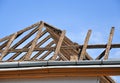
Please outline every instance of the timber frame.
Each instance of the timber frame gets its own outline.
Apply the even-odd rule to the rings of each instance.
[[[93,32],[90,30],[89,29],[83,45],[80,45],[71,41],[68,37],[65,36],[66,31],[64,29],[63,31],[57,28],[42,21],[39,22],[34,24],[22,30],[10,35],[0,39],[0,63],[7,62],[11,62],[30,61],[72,61],[89,60],[103,60],[101,59],[107,60],[109,56],[109,53],[112,48],[120,48],[120,44],[112,44],[112,42],[114,31],[115,28],[113,26],[111,29],[107,44],[102,44],[88,45],[89,40],[91,32]],[[86,52],[86,49],[98,49],[100,48],[105,48],[105,50],[99,55],[94,59]],[[103,83],[107,81],[109,83],[114,83],[114,81],[108,76],[100,75],[101,83]],[[11,72],[13,73],[17,72],[15,71],[16,72]],[[24,74],[26,72],[25,70]],[[80,71],[82,71],[81,69]]]

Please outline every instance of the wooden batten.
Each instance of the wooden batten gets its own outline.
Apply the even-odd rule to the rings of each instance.
[[[30,37],[39,29],[36,28],[33,30],[25,36],[15,44],[10,48],[15,49],[17,47]]]
[[[38,53],[31,58],[31,60],[33,60],[38,57],[38,56],[44,52],[45,51],[39,51]],[[51,47],[54,43],[54,41],[52,41],[45,47]]]

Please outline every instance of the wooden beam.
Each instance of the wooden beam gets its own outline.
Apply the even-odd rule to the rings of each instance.
[[[10,46],[16,37],[17,35],[17,33],[16,33],[12,36],[11,37],[9,40],[9,41],[6,46],[4,51],[2,53],[0,57],[0,62],[3,58],[3,56],[4,58],[7,53],[7,51],[8,51]]]
[[[4,79],[2,78],[6,79],[11,78],[11,79],[20,78],[25,78],[23,79],[28,78],[28,79],[33,78],[39,78],[39,79],[43,77],[45,78],[54,77],[62,77],[60,76],[64,77],[69,76],[71,77],[74,76],[78,77],[79,76],[102,76],[100,77],[107,76],[116,75],[120,75],[120,68],[110,68],[112,67],[108,68],[103,67],[101,68],[94,68],[96,67],[92,68],[86,68],[88,67],[82,68],[75,68],[69,67],[71,68],[44,68],[38,69],[24,70],[20,70],[4,71],[0,71],[0,79]],[[105,79],[106,81],[106,78]]]
[[[59,53],[59,57],[62,58],[63,61],[69,61],[60,51]]]
[[[59,52],[63,41],[65,36],[65,32],[66,34],[65,30],[63,31],[62,32],[57,45],[56,48],[55,52],[52,58],[52,60],[55,60]]]
[[[25,57],[25,60],[29,60],[32,53],[37,43],[37,41],[39,38],[42,32],[42,27],[43,29],[44,24],[45,23],[41,22],[39,27],[38,30],[37,34],[34,40],[33,41],[31,46]]]
[[[93,60],[93,59],[86,51],[85,56],[85,58],[88,60]]]
[[[106,49],[98,56],[97,57],[95,60],[99,60],[104,56]],[[110,50],[112,49],[111,47]]]
[[[27,48],[26,46],[21,49],[14,49],[10,48],[8,51],[8,53],[13,52],[11,53],[20,52],[27,52],[29,50],[28,46],[29,44],[29,47],[31,42],[30,42],[27,44]],[[40,47],[40,49],[38,45],[37,44],[34,50],[35,51],[54,51],[56,47]],[[61,46],[61,49],[69,50],[74,49],[79,46],[75,46],[71,45],[69,46]],[[105,52],[105,49],[96,59],[96,60],[102,58],[104,56]],[[113,48],[120,48],[120,47],[116,46],[119,44],[112,44],[110,49]],[[1,49],[0,52],[1,52],[5,51]],[[104,46],[106,46],[105,44]],[[88,44],[88,46],[89,46],[89,45]],[[91,46],[91,45],[90,44],[90,46]],[[93,45],[92,44],[92,46],[93,46]],[[1,47],[0,46],[0,48],[1,48]],[[90,47],[90,49],[91,49],[91,48]],[[95,49],[95,48],[94,47],[94,49]]]
[[[24,29],[17,32],[18,34],[18,35],[25,32],[26,31],[27,31],[36,27],[37,25],[38,27],[41,22],[38,22],[34,24],[30,26],[29,26]]]
[[[51,34],[51,36],[57,45],[60,35],[60,34],[57,33],[59,32],[51,30],[51,27],[46,27],[47,31]],[[76,50],[72,48],[71,50],[65,50],[67,49],[61,50],[62,55],[63,53],[65,57],[70,60],[70,56],[68,55],[70,55],[70,51],[72,51],[72,53],[77,55],[78,54]],[[70,41],[69,40],[66,36],[65,36],[63,43],[63,46],[75,45]]]
[[[54,51],[49,51],[47,52],[42,56],[38,59],[41,60],[45,60],[43,59],[49,55],[49,54],[53,52]]]
[[[11,35],[10,35],[0,39],[0,43],[1,42],[5,41],[11,38],[11,36],[15,35],[13,34]]]
[[[9,41],[8,39],[7,41],[6,41],[0,46],[0,50],[1,50],[6,46]]]
[[[13,61],[13,59],[14,59],[23,52],[26,52],[22,50],[21,51],[19,50],[20,51],[14,51],[17,52],[17,53],[13,55],[13,56],[8,59],[8,61]],[[32,40],[27,44],[22,48],[24,49],[29,48],[32,43],[34,39]],[[16,45],[15,45],[9,49],[11,49],[15,48],[19,45],[18,44],[21,44],[19,43],[17,44],[16,42]],[[40,38],[41,37],[46,33],[46,30],[44,30],[41,34]],[[35,29],[38,30],[36,27],[33,31],[33,33]],[[36,47],[38,46],[37,44]],[[35,32],[36,32],[36,31],[35,30]],[[20,41],[21,41],[21,40],[20,39]],[[28,50],[27,49],[27,51],[28,51]]]
[[[112,83],[107,79],[105,78],[107,77],[102,76],[98,79],[100,79],[100,83]]]
[[[32,35],[39,29],[37,28],[36,28],[33,30],[25,36],[15,44],[10,48],[16,49],[14,48],[16,48],[25,41],[30,37],[32,36],[30,35]]]
[[[37,58],[38,56],[44,52],[44,49],[43,51],[39,51],[36,55],[31,58],[31,60],[33,60]],[[46,47],[51,47],[54,43],[54,41],[52,41],[46,46],[44,47],[48,48]]]
[[[24,29],[17,32],[18,34],[18,35],[22,33],[35,27],[39,25],[41,23],[39,22],[36,23]],[[10,35],[5,37],[1,39],[0,38],[0,42],[5,41],[7,39],[11,38],[12,35],[15,35],[13,34]]]
[[[109,51],[111,47],[113,37],[114,33],[114,27],[112,27],[108,41],[105,53],[104,58],[104,60],[107,60],[109,55]]]
[[[36,47],[39,47],[46,42],[46,41],[50,39],[52,37],[49,35],[46,37],[37,44]]]
[[[91,30],[88,30],[88,32],[84,42],[83,48],[81,50],[80,58],[78,59],[83,60],[84,59],[85,55],[88,42],[91,34]]]
[[[95,48],[101,49],[106,48],[107,44],[95,44],[93,45],[89,45],[88,44],[87,49],[97,49]],[[111,44],[111,48],[120,48],[120,44]],[[82,45],[79,45],[80,48],[82,48]],[[76,45],[76,47],[77,47],[77,46]]]
[[[115,83],[115,82],[112,78],[108,76],[103,76],[108,80],[109,80],[110,83]]]
[[[50,27],[51,29],[61,33],[63,32],[59,29],[51,25],[49,25],[49,24],[44,22],[45,27]]]

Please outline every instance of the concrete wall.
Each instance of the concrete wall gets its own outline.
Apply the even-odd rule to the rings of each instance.
[[[5,79],[0,80],[0,83],[99,83],[98,78],[96,77],[66,77],[64,78],[51,78],[37,79],[9,79],[5,80]]]

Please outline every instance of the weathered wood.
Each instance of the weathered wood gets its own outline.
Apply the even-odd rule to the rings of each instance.
[[[25,36],[15,44],[10,48],[16,49],[15,48],[17,47],[25,41],[35,33],[38,29],[39,28],[36,28],[33,30]]]
[[[88,30],[88,32],[84,42],[83,48],[80,50],[82,50],[80,56],[80,58],[78,59],[83,60],[85,56],[85,55],[88,42],[91,34],[91,30]]]
[[[52,60],[55,60],[59,52],[63,41],[65,36],[66,31],[65,30],[63,31],[62,32],[57,45],[56,48],[55,52],[52,58]]]
[[[110,83],[115,83],[115,81],[109,76],[103,76],[108,80],[109,80]]]
[[[59,29],[53,26],[48,24],[49,23],[44,22],[44,26],[46,27],[50,27],[51,29],[61,33],[63,32]]]
[[[49,35],[46,37],[37,44],[36,47],[38,47],[45,43],[45,42],[51,38],[51,36]]]
[[[104,58],[104,60],[107,60],[109,55],[109,51],[111,47],[113,37],[114,33],[114,27],[112,27],[108,41],[105,53]]]
[[[96,48],[101,49],[106,48],[107,44],[95,44],[93,45],[89,45],[88,44],[87,49],[98,49]],[[120,44],[111,44],[111,48],[120,48]],[[81,48],[82,46],[83,45],[78,46]]]
[[[16,49],[13,51],[17,53],[15,54],[7,60],[10,61],[15,61],[12,59],[14,59],[18,56],[23,52],[27,52],[26,51],[23,51],[20,49]],[[31,41],[26,45],[21,49],[25,49],[27,48],[28,49],[27,51],[30,50],[28,48],[30,48],[28,47],[32,44],[33,40]],[[13,50],[14,49],[10,49],[8,50]],[[18,51],[17,52],[17,50],[18,50]],[[10,51],[8,51],[8,52],[9,52]]]
[[[25,32],[26,31],[27,31],[31,29],[36,28],[37,25],[38,27],[41,22],[38,22],[34,24],[30,26],[29,26],[26,28],[17,32],[18,34],[18,35]]]
[[[0,38],[0,42],[2,42],[10,39],[12,35],[13,36],[15,34],[11,34],[11,35],[5,37],[1,39]]]
[[[2,53],[0,57],[0,62],[3,58],[3,56],[4,58],[7,53],[7,51],[8,51],[10,46],[15,38],[16,38],[17,34],[16,32],[13,36],[12,35],[10,40],[9,38],[9,41],[6,46],[4,51]]]
[[[101,76],[100,79],[101,82],[99,83],[103,82],[101,83],[112,83],[103,76]]]
[[[98,56],[97,57],[95,60],[99,60],[104,56],[106,49]],[[110,50],[112,49],[111,47]]]
[[[42,56],[38,59],[41,60],[42,60],[46,57],[51,53],[53,52],[51,51],[46,52],[43,56]]]
[[[17,52],[17,53],[13,55],[13,56],[8,59],[8,61],[13,61],[13,59],[14,59],[23,52],[28,52],[29,49],[28,49],[32,43],[33,41],[34,40],[31,41],[21,49],[12,49],[17,47],[15,46],[19,46],[17,45],[21,43],[17,42],[19,43],[15,45],[12,47],[13,48],[8,51],[10,52]],[[40,37],[42,37],[46,32],[46,30],[42,32]],[[35,30],[39,30],[38,29],[34,29],[31,33],[35,31],[36,32]],[[36,48],[38,46],[39,48],[39,45],[36,45]],[[39,51],[41,50],[36,50]],[[24,36],[24,38],[25,38],[25,37]],[[22,41],[23,41],[23,40],[22,39]],[[35,51],[35,50],[34,49],[34,51]],[[42,51],[43,51],[43,50],[42,49]]]
[[[85,56],[85,58],[88,60],[93,60],[93,59],[86,51]]]
[[[74,55],[70,55],[70,61],[78,61],[78,56]]]
[[[68,61],[70,59],[67,59],[60,51],[59,53],[59,57],[61,57],[63,61]]]
[[[6,46],[9,41],[8,39],[7,41],[3,43],[0,47],[0,51],[1,50]]]
[[[31,45],[32,41],[28,43],[25,47],[22,48],[22,49],[12,49],[11,47],[10,49],[8,50],[8,54],[9,52],[15,53],[15,52],[27,52],[29,49],[28,48]],[[39,46],[37,44],[35,48],[34,51],[54,51],[56,47],[41,47],[39,48]],[[61,46],[61,49],[65,49],[65,50],[71,50],[71,49],[74,49],[80,46],[79,45],[77,46],[70,45],[70,46]],[[111,48],[120,48],[119,46],[119,44],[111,44]],[[98,59],[102,58],[102,56],[104,56],[105,53],[105,49],[102,54],[102,53],[96,58],[97,61]],[[95,47],[98,48],[98,47],[96,47],[96,45],[92,45],[93,48],[91,48],[91,45],[87,45],[90,46],[90,48],[87,47],[87,49],[93,49],[94,48],[95,49]],[[1,49],[0,52],[3,52],[4,50]],[[106,46],[106,44],[102,45],[103,47]],[[41,44],[42,45],[42,44]],[[97,45],[98,46],[98,45]],[[118,45],[118,46],[117,45]],[[94,47],[95,46],[95,47]],[[1,47],[0,47],[1,48]],[[81,48],[81,47],[80,47]]]
[[[31,29],[39,25],[40,22],[36,23],[24,29],[17,32],[18,35],[25,32],[26,31]],[[8,39],[13,35],[15,34],[11,34],[11,35],[5,37],[1,39],[0,38],[0,42],[5,41],[7,39]]]
[[[51,34],[51,36],[54,40],[57,45],[60,35],[52,30],[48,27],[46,27],[47,31]],[[70,52],[71,50],[73,54],[76,53],[76,54],[77,56],[77,52],[74,50],[76,49],[72,49],[69,51],[70,50],[61,50],[61,53],[64,54],[65,57],[70,60]],[[72,43],[68,41],[70,40],[67,40],[66,35],[63,42],[63,46],[75,45]],[[69,42],[69,43],[68,44],[68,42]],[[75,51],[75,52],[74,52],[74,51]]]
[[[32,60],[36,59],[39,55],[43,53],[45,51],[40,51],[30,59]],[[54,43],[54,41],[52,41],[46,46],[44,47],[48,48],[46,47],[51,47]]]
[[[40,25],[36,36],[32,43],[32,44],[28,52],[25,57],[25,60],[29,60],[32,53],[36,45],[37,41],[38,40],[40,35],[41,35],[43,26],[44,26],[44,23],[42,21]]]

